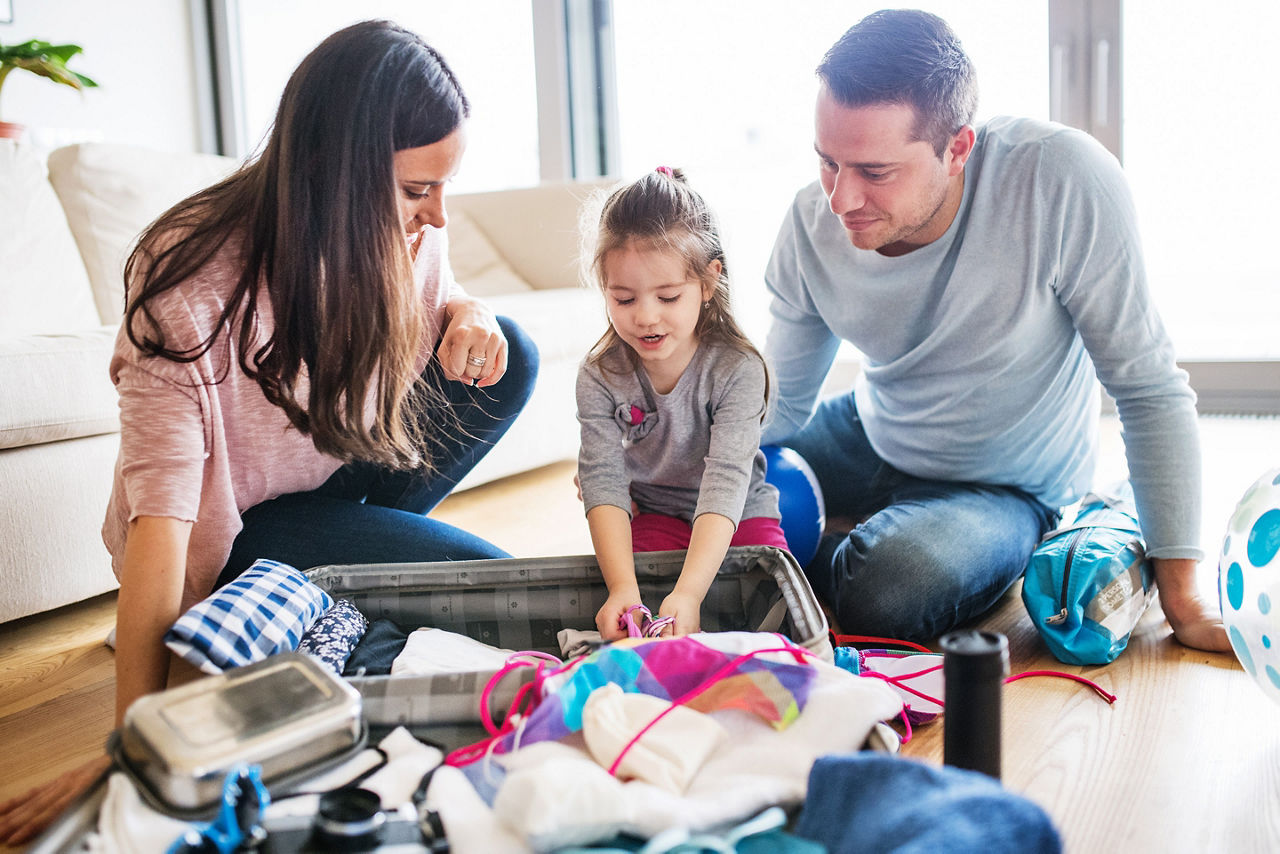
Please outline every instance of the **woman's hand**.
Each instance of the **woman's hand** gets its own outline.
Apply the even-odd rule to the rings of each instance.
[[[15,846],[26,843],[44,830],[74,799],[87,790],[92,784],[110,765],[110,759],[105,755],[100,755],[48,782],[0,804],[0,845]]]
[[[498,382],[506,371],[508,355],[507,342],[492,311],[481,301],[468,296],[459,296],[450,300],[446,308],[446,327],[436,350],[444,375],[449,379],[480,387],[488,387]]]

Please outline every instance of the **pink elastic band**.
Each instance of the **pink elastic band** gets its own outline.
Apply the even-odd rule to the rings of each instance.
[[[671,167],[665,166],[659,166],[654,170],[669,177],[674,177],[673,171]]]
[[[942,665],[937,666],[913,673],[895,675],[893,676],[876,671],[866,671],[860,674],[862,676],[881,679],[894,685],[903,691],[907,692],[939,706],[943,705],[942,700],[931,696],[902,683],[902,680],[921,676],[940,669]]]

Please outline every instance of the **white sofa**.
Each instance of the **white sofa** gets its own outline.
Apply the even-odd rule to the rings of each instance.
[[[104,593],[117,585],[100,534],[118,443],[117,404],[106,370],[123,301],[122,266],[129,248],[142,228],[175,201],[224,175],[235,165],[229,158],[153,151],[137,147],[95,143],[60,148],[45,157],[30,147],[0,139],[0,623]],[[450,197],[451,261],[460,282],[528,330],[541,352],[541,370],[533,399],[506,436],[459,487],[466,488],[576,455],[577,445],[573,393],[576,364],[601,331],[604,317],[598,296],[576,283],[577,215],[590,184],[563,184]]]

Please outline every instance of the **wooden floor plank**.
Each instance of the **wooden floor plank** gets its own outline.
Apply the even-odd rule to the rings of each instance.
[[[109,669],[107,677],[33,707],[0,718],[0,801],[20,794],[29,788],[52,779],[102,753],[114,719],[114,674]]]

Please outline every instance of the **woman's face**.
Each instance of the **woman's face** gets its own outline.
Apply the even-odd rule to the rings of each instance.
[[[443,139],[429,145],[398,151],[393,155],[393,165],[400,216],[408,245],[414,246],[426,227],[443,228],[448,218],[444,207],[445,183],[458,172],[466,144],[465,125],[460,126]]]

